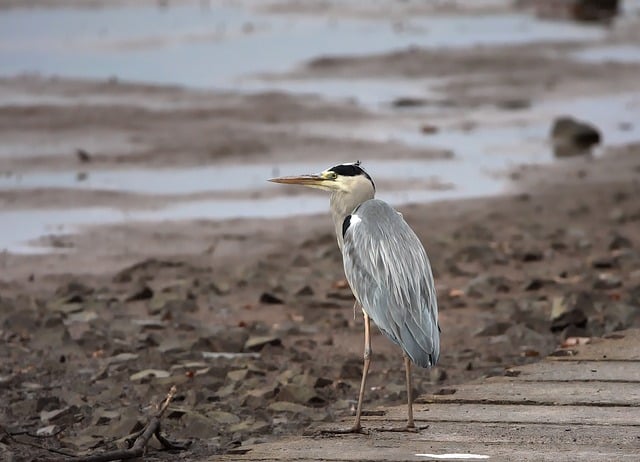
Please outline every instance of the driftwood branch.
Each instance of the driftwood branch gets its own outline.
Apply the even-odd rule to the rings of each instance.
[[[135,440],[130,448],[104,452],[103,453],[74,458],[73,462],[107,462],[117,460],[122,460],[135,458],[143,456],[145,452],[151,437],[155,435],[159,442],[167,449],[185,449],[186,445],[181,445],[171,442],[161,435],[160,430],[160,423],[163,415],[178,390],[173,386],[168,393],[165,399],[159,408],[157,413],[151,418],[141,432],[136,433],[129,440]]]

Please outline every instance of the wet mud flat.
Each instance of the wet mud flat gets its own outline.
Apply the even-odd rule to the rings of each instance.
[[[637,30],[631,25],[607,29],[540,26],[507,10],[496,10],[501,16],[478,22],[471,16],[456,48],[412,47],[390,27],[400,50],[368,49],[360,56],[305,50],[296,68],[270,72],[215,91],[93,77],[97,80],[21,75],[0,80],[0,234],[0,339],[0,455],[21,460],[58,460],[65,454],[89,453],[122,446],[124,437],[138,430],[173,385],[178,391],[161,424],[171,438],[192,442],[187,452],[148,451],[147,460],[195,460],[347,418],[353,413],[361,369],[363,320],[355,313],[326,209],[328,197],[285,188],[270,189],[266,177],[316,171],[336,163],[360,158],[374,177],[381,196],[397,205],[423,241],[431,257],[437,281],[443,334],[442,361],[433,371],[415,370],[415,392],[445,395],[454,385],[481,377],[505,376],[512,367],[538,360],[562,344],[638,325],[640,298],[640,234],[639,175],[637,60],[602,61],[591,49],[638,43]],[[554,117],[566,113],[584,116],[603,130],[604,146],[593,156],[552,163],[547,131]],[[405,402],[404,381],[400,352],[377,332],[366,409]],[[485,31],[497,22],[512,29],[524,27],[526,40],[506,46]],[[434,44],[447,27],[428,21]],[[295,5],[280,1],[279,14],[292,14]],[[334,33],[355,35],[350,24]]]

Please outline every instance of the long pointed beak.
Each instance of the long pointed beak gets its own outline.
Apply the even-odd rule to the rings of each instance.
[[[268,181],[276,183],[287,184],[293,184],[309,186],[315,186],[320,185],[327,180],[319,175],[302,175],[298,176],[288,176],[269,179]]]

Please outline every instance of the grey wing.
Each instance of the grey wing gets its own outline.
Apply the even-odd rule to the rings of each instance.
[[[403,348],[415,364],[425,367],[433,366],[439,358],[439,332],[436,293],[428,257],[421,242],[399,213],[385,202],[374,199],[364,202],[345,221],[343,228],[343,260],[346,277],[356,298],[381,331]]]

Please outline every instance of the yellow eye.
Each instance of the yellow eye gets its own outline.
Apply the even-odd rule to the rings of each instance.
[[[328,173],[328,178],[332,180],[335,180],[337,178],[337,174],[335,172],[331,171],[329,172]]]

